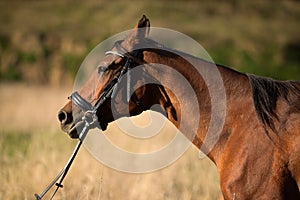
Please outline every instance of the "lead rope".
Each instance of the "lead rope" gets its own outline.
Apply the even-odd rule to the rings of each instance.
[[[74,152],[71,157],[70,160],[70,162],[68,162],[64,172],[62,175],[61,179],[60,179],[59,183],[54,184],[57,186],[53,194],[50,199],[51,200],[53,199],[59,188],[63,188],[63,187],[62,183],[70,168],[74,159],[75,159],[75,157],[77,154],[80,147],[82,143],[81,139],[77,144],[77,145]],[[74,153],[74,157],[73,155]]]
[[[73,162],[76,155],[82,143],[81,139],[77,144],[72,154],[64,168],[62,169],[56,177],[46,188],[40,195],[36,194],[34,195],[36,198],[36,200],[41,200],[51,188],[55,185],[57,186],[57,187],[50,199],[51,200],[52,200],[55,195],[57,192],[59,188],[63,188],[63,187],[62,183],[71,166],[72,162]],[[61,178],[59,182],[56,181],[58,181],[61,176]]]
[[[79,150],[82,143],[86,136],[90,126],[94,123],[95,123],[94,119],[92,122],[88,122],[86,119],[86,114],[83,118],[84,122],[85,120],[85,125],[81,132],[79,136],[79,140],[73,152],[64,168],[63,168],[55,178],[46,188],[40,195],[36,194],[33,195],[36,197],[36,200],[42,200],[42,199],[51,188],[55,185],[57,186],[55,190],[50,199],[51,200],[52,200],[59,189],[59,188],[63,188],[63,184],[62,183],[68,172]],[[58,182],[57,182],[59,179],[60,177],[60,181]]]

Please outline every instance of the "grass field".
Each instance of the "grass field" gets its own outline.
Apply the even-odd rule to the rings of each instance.
[[[33,199],[33,194],[41,192],[63,167],[77,142],[72,140],[60,130],[56,118],[56,113],[65,102],[70,90],[66,88],[61,90],[48,87],[41,87],[16,84],[0,84],[0,91],[1,95],[0,104],[1,113],[0,118],[0,178],[1,182],[0,193],[0,199]],[[199,153],[194,147],[190,147],[188,151],[177,161],[172,165],[153,173],[141,174],[132,174],[116,171],[105,166],[97,161],[82,147],[65,181],[63,189],[59,191],[55,199],[72,199],[76,200],[97,199],[128,199],[132,200],[161,199],[220,199],[220,194],[218,176],[216,169],[208,159],[199,159]],[[107,134],[112,133],[117,129],[110,125]]]
[[[225,65],[241,71],[281,79],[300,79],[300,31],[299,27],[300,11],[300,1],[256,1],[252,0],[238,1],[202,1],[184,0],[166,1],[155,0],[151,1],[101,0],[74,1],[66,0],[38,1],[2,0],[0,6],[0,86],[0,199],[33,199],[33,193],[40,193],[64,166],[76,143],[60,130],[57,118],[57,112],[66,101],[67,96],[72,92],[72,85],[77,70],[87,53],[103,40],[122,31],[132,28],[144,13],[150,18],[152,26],[174,29],[188,35],[199,42],[207,51],[216,63]],[[59,191],[55,199],[73,199],[77,200],[94,199],[100,200],[113,199],[145,200],[176,199],[184,200],[197,199],[221,199],[217,170],[208,159],[199,159],[199,151],[191,146],[185,154],[174,164],[158,171],[146,174],[130,174],[116,171],[99,163],[82,147],[65,181],[65,188]],[[125,149],[136,150],[134,145],[124,143],[124,134],[117,129],[115,125],[111,125],[106,133],[118,144]],[[155,149],[156,145],[148,148]]]

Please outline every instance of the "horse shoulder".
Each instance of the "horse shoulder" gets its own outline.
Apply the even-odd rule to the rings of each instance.
[[[272,169],[274,165],[274,158],[275,150],[273,147],[272,143],[264,133],[264,129],[259,126],[251,127],[253,131],[252,132],[246,131],[241,132],[238,129],[239,135],[236,131],[228,141],[224,150],[224,156],[219,171],[220,175],[222,192],[225,199],[245,199],[249,198],[254,199],[262,199],[266,194],[271,195],[276,199],[278,199],[280,195],[276,190],[278,191],[278,185],[271,184],[275,175]]]
[[[284,137],[287,144],[288,150],[288,166],[291,173],[296,182],[297,182],[298,188],[300,188],[300,156],[299,158],[300,152],[300,97],[299,99],[295,101],[291,104],[288,112],[287,113],[284,125],[284,130],[286,130],[282,133],[282,137]]]
[[[300,185],[300,156],[299,158],[300,152],[300,96],[293,96],[295,97],[288,102],[282,99],[277,102],[277,109],[276,111],[278,115],[279,119],[277,125],[277,136],[279,139],[279,145],[278,149],[284,150],[283,151],[279,151],[280,155],[278,155],[284,159],[284,164],[287,169],[289,180],[285,181],[292,185],[288,188],[294,188],[295,191],[299,191]],[[298,196],[299,198],[300,193],[295,192],[294,196]],[[292,193],[293,191],[289,191]]]

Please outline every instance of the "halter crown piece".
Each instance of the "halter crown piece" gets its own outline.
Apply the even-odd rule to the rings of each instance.
[[[62,183],[70,168],[72,163],[74,160],[78,152],[80,147],[84,140],[89,130],[93,128],[101,126],[98,122],[98,118],[96,113],[98,108],[109,98],[113,98],[116,95],[117,91],[118,84],[121,80],[123,76],[127,71],[127,102],[131,101],[130,100],[131,88],[131,84],[130,69],[133,60],[124,54],[114,51],[108,51],[104,54],[109,56],[109,54],[118,56],[122,58],[126,58],[126,63],[123,67],[119,76],[115,78],[105,87],[103,92],[98,99],[94,106],[79,95],[77,91],[73,92],[69,98],[73,103],[81,109],[84,113],[80,121],[78,121],[75,125],[70,131],[71,131],[80,126],[84,124],[84,125],[79,135],[79,140],[74,150],[67,163],[64,167],[53,180],[45,189],[40,195],[36,194],[35,195],[36,200],[42,200],[49,190],[55,185],[57,186],[56,189],[50,199],[52,200],[56,193],[57,193],[58,189],[63,187]],[[117,42],[117,48],[121,49],[122,51],[127,52],[120,44],[120,42]],[[136,104],[139,105],[139,101],[136,101]]]

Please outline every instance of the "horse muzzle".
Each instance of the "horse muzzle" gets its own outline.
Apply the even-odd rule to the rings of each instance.
[[[79,134],[87,123],[91,123],[93,119],[87,115],[85,116],[83,116],[77,118],[81,120],[74,120],[72,112],[68,112],[63,109],[61,110],[60,110],[58,114],[58,118],[60,122],[61,129],[68,134],[71,138],[75,139],[79,137]],[[99,121],[96,122],[92,124],[94,125],[89,126],[89,129],[94,128],[99,128],[103,131],[105,131],[107,128],[108,124],[107,122]]]
[[[78,135],[76,127],[76,124],[74,123],[72,113],[66,111],[62,109],[62,110],[59,111],[58,116],[58,121],[59,119],[61,129],[65,132],[72,138],[78,138],[79,135]]]

